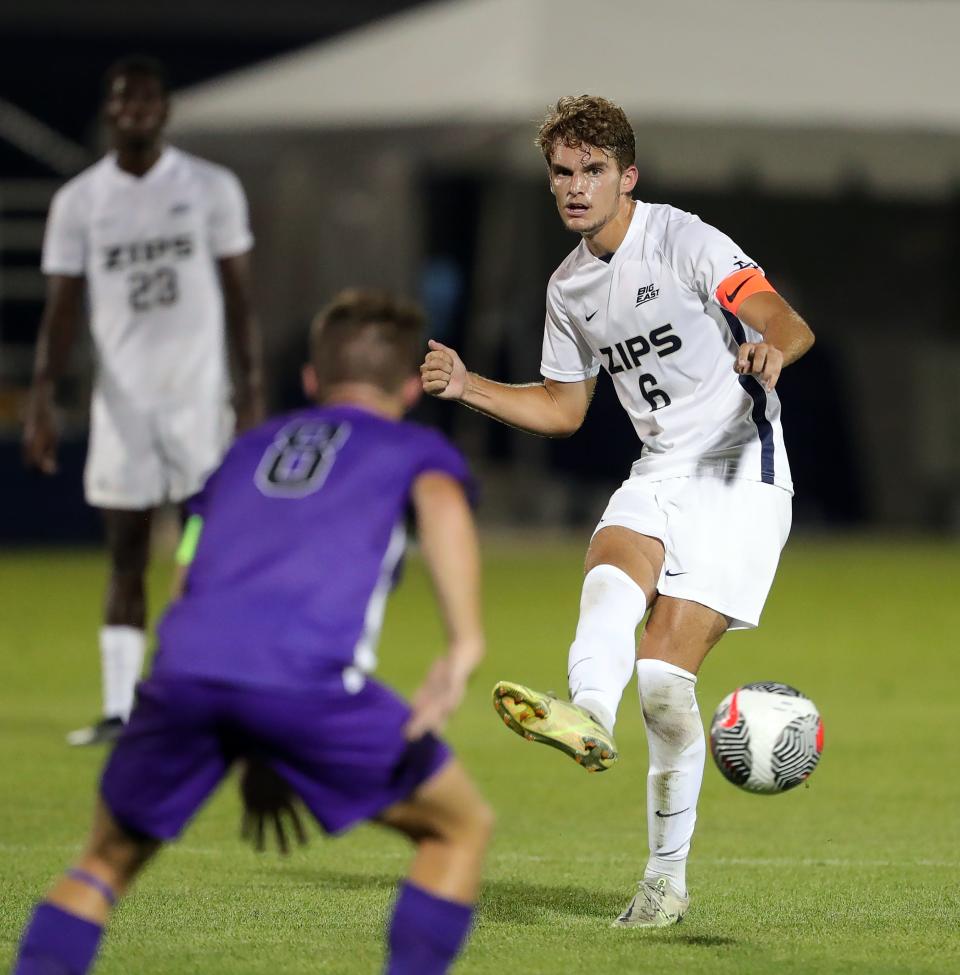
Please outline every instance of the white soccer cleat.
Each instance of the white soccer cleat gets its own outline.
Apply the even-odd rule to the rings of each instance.
[[[622,914],[612,923],[611,927],[626,928],[661,928],[679,923],[683,918],[689,906],[689,897],[676,894],[663,877],[655,881],[645,879],[639,884],[637,893]]]

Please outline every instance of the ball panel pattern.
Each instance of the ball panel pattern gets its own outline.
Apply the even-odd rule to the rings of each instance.
[[[752,769],[752,759],[750,749],[750,737],[744,717],[737,712],[737,697],[735,693],[718,711],[711,725],[710,738],[711,752],[719,770],[733,784],[743,786],[749,777]]]
[[[755,690],[784,696],[800,698],[805,696],[800,691],[793,687],[784,683],[771,681],[761,681],[743,685],[742,690]]]
[[[822,746],[821,722],[817,713],[797,717],[784,728],[778,738],[772,751],[771,765],[774,780],[780,790],[785,791],[799,785],[808,778],[819,762]]]

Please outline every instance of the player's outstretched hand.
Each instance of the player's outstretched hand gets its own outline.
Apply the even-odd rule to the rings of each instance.
[[[429,350],[420,369],[422,385],[425,392],[441,399],[461,399],[466,388],[467,371],[458,354],[453,350],[432,339],[428,343]]]
[[[450,716],[462,701],[466,687],[467,675],[459,670],[447,656],[434,661],[425,680],[413,696],[411,703],[412,713],[404,729],[405,738],[412,741],[418,739],[428,732],[440,733]]]
[[[767,392],[772,392],[776,384],[783,367],[783,353],[772,344],[762,343],[745,343],[740,346],[738,356],[734,368],[735,372],[742,375],[753,375],[757,377]]]
[[[57,449],[59,434],[52,404],[43,396],[35,392],[31,395],[26,414],[23,438],[23,454],[24,462],[27,466],[36,468],[45,474],[50,475],[57,473]]]
[[[240,788],[244,809],[241,830],[241,837],[252,844],[258,853],[266,849],[267,822],[271,822],[279,851],[285,856],[291,850],[287,832],[301,845],[307,845],[307,836],[296,803],[296,798],[290,786],[267,763],[253,757],[244,761],[241,773]]]

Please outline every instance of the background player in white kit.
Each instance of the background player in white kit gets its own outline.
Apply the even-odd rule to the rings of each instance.
[[[631,199],[637,179],[633,130],[621,109],[601,97],[562,97],[540,128],[538,141],[548,164],[550,187],[565,227],[581,234],[583,240],[554,273],[549,284],[540,384],[502,385],[468,372],[454,350],[433,341],[421,371],[425,391],[455,400],[520,429],[547,436],[569,436],[582,425],[602,365],[608,372],[643,445],[630,477],[613,495],[589,546],[577,629],[567,665],[572,705],[519,684],[500,682],[493,699],[508,726],[525,737],[559,747],[594,772],[609,767],[618,757],[612,733],[621,696],[635,666],[650,755],[646,803],[650,858],[637,894],[614,924],[625,927],[660,927],[680,921],[689,905],[685,875],[705,757],[704,735],[695,695],[696,675],[706,655],[727,629],[756,627],[790,528],[792,486],[774,389],[781,369],[803,355],[814,342],[810,328],[768,284],[762,270],[728,237],[687,212]],[[649,617],[637,650],[634,633],[649,606]]]
[[[51,204],[41,264],[48,281],[47,299],[41,323],[24,434],[25,460],[48,474],[56,472],[55,384],[66,366],[86,289],[97,362],[84,486],[88,503],[103,510],[111,567],[102,633],[103,719],[68,736],[73,745],[114,739],[129,714],[144,655],[146,610],[144,588],[152,510],[162,502],[179,502],[194,494],[219,461],[236,425],[243,430],[263,417],[259,339],[251,308],[249,254],[252,244],[243,189],[230,171],[164,144],[162,135],[170,108],[163,66],[149,58],[131,56],[107,71],[104,111],[114,150],[61,188]],[[228,335],[235,361],[234,419],[226,347]]]

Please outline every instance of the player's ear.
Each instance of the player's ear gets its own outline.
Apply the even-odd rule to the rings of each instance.
[[[401,398],[403,404],[404,412],[411,410],[416,405],[422,394],[422,384],[419,375],[412,375],[405,380],[400,392]]]
[[[308,363],[302,367],[301,377],[302,379],[302,388],[307,399],[313,402],[318,399],[320,391],[320,383],[316,372],[312,364]]]
[[[621,173],[621,194],[628,194],[632,192],[638,182],[639,174],[636,165],[631,165]]]

